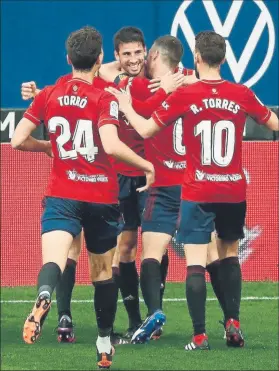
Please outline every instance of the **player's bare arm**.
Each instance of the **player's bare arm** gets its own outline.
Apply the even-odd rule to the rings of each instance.
[[[117,127],[112,124],[108,124],[99,128],[100,137],[101,137],[102,144],[106,153],[128,164],[136,167],[139,169],[144,171],[146,175],[146,186],[138,189],[139,192],[145,191],[147,189],[153,184],[155,179],[154,172],[154,168],[151,162],[145,160],[139,156],[120,140],[118,136]]]
[[[279,131],[279,120],[277,115],[273,112],[271,112],[271,115],[269,119],[266,123],[265,126],[269,128],[271,130],[275,131]]]
[[[12,148],[17,149],[23,151],[40,152],[44,152],[50,157],[52,157],[51,142],[44,140],[38,140],[31,136],[31,133],[36,129],[36,125],[26,118],[22,118],[16,128],[11,141]]]

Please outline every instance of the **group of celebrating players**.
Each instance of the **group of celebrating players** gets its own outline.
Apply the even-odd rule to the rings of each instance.
[[[43,323],[50,309],[52,295],[55,288],[58,308],[58,341],[74,343],[75,339],[70,306],[77,261],[80,253],[83,234],[88,252],[91,277],[94,288],[94,304],[98,329],[97,346],[97,363],[100,368],[110,368],[115,344],[144,343],[160,337],[166,320],[162,304],[168,265],[167,247],[175,233],[179,242],[183,243],[187,262],[186,297],[194,331],[193,339],[185,346],[185,350],[210,350],[205,324],[206,285],[205,270],[209,273],[213,288],[223,312],[227,346],[241,347],[245,344],[239,321],[241,294],[241,270],[238,258],[238,241],[242,238],[246,212],[246,182],[242,167],[242,136],[247,114],[272,130],[279,130],[277,116],[261,103],[248,87],[222,80],[219,70],[226,57],[226,45],[223,37],[212,31],[201,32],[196,36],[194,56],[195,71],[178,67],[183,55],[183,47],[178,38],[169,35],[160,37],[155,41],[147,55],[143,33],[136,27],[124,27],[114,36],[115,62],[103,64],[102,36],[93,27],[85,27],[69,35],[66,45],[68,62],[72,67],[72,73],[62,77],[55,84],[40,91],[34,82],[22,83],[22,99],[34,99],[16,128],[11,144],[18,150],[42,152],[53,158],[53,165],[43,205],[42,226],[42,249],[43,265],[38,276],[38,295],[34,306],[24,325],[23,340],[31,345],[40,337]],[[124,335],[113,332],[119,289],[129,318],[128,330]],[[49,131],[50,141],[34,139],[30,134],[43,121]],[[138,232],[140,225],[142,236],[142,257],[139,278],[135,262]],[[142,321],[139,303],[139,282],[147,311],[146,319]]]

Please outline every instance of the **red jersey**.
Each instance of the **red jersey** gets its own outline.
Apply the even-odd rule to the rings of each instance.
[[[81,79],[73,78],[63,83],[47,87],[38,94],[24,116],[36,125],[40,125],[40,121],[43,120],[49,132],[54,158],[52,169],[46,193],[47,196],[66,198],[83,201],[109,204],[118,203],[118,184],[116,174],[103,148],[98,129],[105,124],[113,124],[119,127],[118,116],[118,103],[114,97],[108,93],[95,88],[89,83]]]
[[[109,86],[116,87],[118,86],[114,83],[106,81],[100,77],[99,76],[95,76],[92,83],[92,87],[95,88],[102,90],[103,90]],[[63,84],[71,79],[72,79],[72,74],[68,74],[63,76],[58,79],[57,80],[55,84]]]
[[[187,149],[186,155],[187,167],[185,171],[182,192],[182,199],[199,202],[229,202],[243,202],[246,197],[246,182],[242,167],[242,138],[247,114],[251,116],[260,124],[265,124],[270,117],[271,113],[267,107],[263,106],[251,90],[244,86],[223,80],[210,81],[203,80],[191,85],[180,88],[170,96],[152,116],[155,122],[161,127],[171,125],[177,118],[182,117],[184,143]]]
[[[152,186],[153,187],[159,187],[181,185],[183,181],[183,176],[186,165],[185,155],[186,151],[183,138],[183,130],[182,119],[181,117],[171,124],[164,130],[160,132],[155,136],[146,140],[145,141],[145,148],[146,158],[153,163],[156,174],[156,179]],[[191,75],[195,72],[184,68],[180,70],[184,75]],[[148,117],[150,117],[153,112],[151,112]]]
[[[186,166],[185,155],[185,147],[183,142],[182,129],[182,119],[180,118],[167,127],[164,131],[159,133],[154,137],[145,140],[144,145],[146,158],[153,163],[156,174],[156,179],[152,186],[153,187],[160,187],[182,185],[184,170]],[[146,95],[152,96],[152,94],[148,88],[150,81],[146,78],[139,78],[137,77],[133,79],[133,84],[131,88],[132,104],[136,112],[144,117],[149,118],[167,96],[164,90],[160,88],[160,96],[158,96],[158,92],[153,97],[144,102],[137,101],[135,98],[139,90],[140,92],[144,91]],[[186,75],[192,75],[194,71],[183,68],[182,72]]]
[[[151,114],[167,96],[167,95],[163,89],[159,89],[153,96],[148,88],[149,80],[145,78],[138,77],[134,78],[128,78],[122,79],[118,85],[118,89],[125,89],[129,83],[131,95],[133,98],[133,105],[135,109],[137,108],[134,104],[134,99],[137,99],[138,105],[147,106],[147,99],[149,103],[149,106],[153,107],[151,112],[149,114],[149,118]],[[129,122],[123,114],[120,114],[119,121],[120,121],[119,138],[126,144],[136,153],[140,156],[144,158],[145,157],[144,148],[144,140],[136,131],[130,124]],[[118,174],[122,174],[128,176],[143,176],[144,172],[127,164],[120,161],[114,160],[114,166]]]

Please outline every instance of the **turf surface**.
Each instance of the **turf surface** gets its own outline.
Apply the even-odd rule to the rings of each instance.
[[[223,317],[216,301],[207,301],[207,330],[212,351],[208,352],[184,352],[184,346],[191,338],[192,328],[185,301],[168,301],[164,303],[164,310],[167,316],[167,320],[162,338],[145,345],[126,345],[117,347],[112,370],[278,370],[278,300],[244,300],[241,306],[241,320],[246,343],[244,349],[232,349],[226,347],[223,337],[223,327],[217,323]],[[44,326],[42,336],[39,342],[33,345],[24,344],[22,340],[22,327],[25,319],[34,303],[12,303],[4,301],[27,300],[35,300],[35,287],[23,287],[19,288],[1,288],[1,370],[96,370],[95,351],[96,328],[92,302],[73,302],[72,311],[77,339],[76,344],[57,344],[55,330],[57,323],[56,303],[53,303],[52,309]],[[278,297],[278,283],[244,283],[243,288],[243,297]],[[184,284],[168,283],[164,298],[184,298]],[[73,300],[90,300],[93,295],[92,288],[88,286],[75,286]],[[127,317],[122,304],[120,302],[115,326],[117,331],[124,331],[127,326]],[[214,298],[210,285],[208,285],[208,298]],[[145,307],[142,303],[142,313],[145,314]]]

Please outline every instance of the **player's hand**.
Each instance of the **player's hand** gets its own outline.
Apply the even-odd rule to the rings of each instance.
[[[155,170],[153,164],[149,162],[149,170],[147,171],[145,171],[146,181],[146,185],[142,187],[138,188],[137,187],[137,192],[139,192],[140,193],[145,191],[150,188],[150,186],[154,183],[155,179]]]
[[[184,82],[185,76],[180,72],[178,72],[174,74],[170,72],[169,72],[160,78],[154,79],[149,82],[151,83],[148,87],[152,93],[153,92],[157,91],[159,88],[163,88],[167,94],[168,94],[174,91],[179,87],[184,84]]]
[[[149,83],[148,88],[152,93],[155,92],[160,89],[161,85],[161,78],[159,77],[160,78],[151,79],[150,81],[150,85]]]
[[[50,141],[46,141],[45,146],[45,152],[48,157],[52,158],[54,157],[53,154],[51,143]]]
[[[21,88],[21,95],[23,100],[28,100],[34,98],[36,94],[37,88],[36,83],[33,81],[28,82],[22,83]]]
[[[163,88],[167,94],[168,94],[174,91],[183,84],[185,76],[180,72],[173,74],[169,72],[161,78],[161,88]]]
[[[112,94],[118,99],[119,105],[119,110],[125,114],[126,110],[128,110],[131,106],[131,101],[132,101],[129,87],[128,85],[125,91],[120,91],[117,89],[113,87],[111,87],[105,88],[105,90]]]

